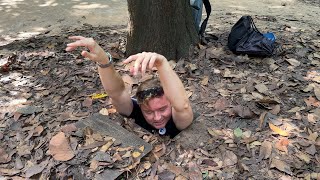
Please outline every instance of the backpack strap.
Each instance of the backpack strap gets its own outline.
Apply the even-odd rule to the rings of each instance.
[[[199,32],[199,35],[202,36],[204,34],[207,24],[209,17],[211,13],[211,5],[209,1],[210,0],[203,0],[203,4],[204,4],[207,15],[206,19],[202,22]]]

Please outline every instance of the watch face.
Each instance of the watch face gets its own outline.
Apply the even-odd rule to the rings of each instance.
[[[159,134],[162,135],[164,135],[166,132],[166,128],[160,128],[159,130]]]

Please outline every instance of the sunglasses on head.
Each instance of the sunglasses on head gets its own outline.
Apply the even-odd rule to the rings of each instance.
[[[143,102],[143,100],[147,99],[145,98],[156,97],[161,96],[165,93],[164,92],[162,87],[156,87],[148,89],[141,91],[137,92],[136,95],[137,98],[139,102]]]

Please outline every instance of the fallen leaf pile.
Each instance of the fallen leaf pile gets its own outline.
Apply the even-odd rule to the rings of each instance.
[[[149,74],[143,78],[128,76],[128,66],[122,65],[121,60],[124,56],[125,34],[124,26],[106,27],[85,26],[79,29],[65,31],[59,36],[49,36],[43,35],[19,41],[3,46],[9,53],[0,54],[0,62],[5,62],[1,67],[0,90],[0,179],[47,179],[51,178],[62,179],[91,179],[102,173],[107,169],[116,169],[124,173],[118,178],[168,179],[320,179],[320,140],[319,136],[320,128],[320,54],[319,30],[314,27],[303,29],[271,21],[277,24],[268,28],[280,34],[277,40],[282,46],[283,52],[274,57],[262,58],[235,55],[225,48],[227,33],[220,35],[219,40],[206,42],[195,47],[190,57],[170,62],[184,84],[195,113],[195,126],[200,123],[199,128],[191,127],[180,134],[174,139],[169,139],[148,133],[132,125],[132,121],[125,119],[116,112],[107,93],[103,90],[95,64],[80,56],[81,49],[68,53],[63,50],[69,41],[66,37],[76,34],[95,38],[103,48],[109,51],[115,58],[115,68],[121,75],[128,91],[134,96],[138,83],[153,77]],[[123,147],[116,137],[105,136],[93,131],[89,128],[79,129],[75,126],[76,122],[85,120],[96,112],[108,117],[154,146],[152,151],[141,159],[145,147]],[[207,33],[229,32],[228,27],[222,26],[217,31]],[[229,15],[234,21],[237,16]],[[208,28],[215,29],[210,23]]]

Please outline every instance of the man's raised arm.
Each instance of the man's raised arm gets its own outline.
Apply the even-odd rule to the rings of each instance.
[[[72,36],[68,38],[76,41],[68,44],[67,45],[66,51],[71,51],[79,47],[85,47],[89,49],[89,51],[82,51],[81,55],[99,64],[98,69],[99,75],[103,86],[105,90],[111,98],[113,104],[119,113],[124,115],[129,116],[133,109],[133,105],[129,94],[126,92],[124,83],[119,73],[116,72],[113,65],[105,51],[91,38],[87,38],[80,36]]]

